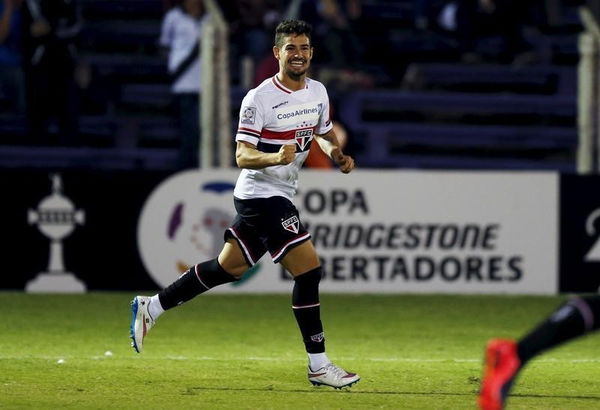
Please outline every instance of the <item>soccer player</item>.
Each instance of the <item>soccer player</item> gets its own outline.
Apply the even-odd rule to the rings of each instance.
[[[479,399],[479,404],[482,410],[498,410],[503,408],[511,388],[518,373],[528,361],[548,349],[596,330],[600,327],[600,296],[593,296],[589,297],[574,297],[560,307],[541,323],[518,341],[499,339],[490,340],[487,346],[485,354],[485,367]]]
[[[311,43],[311,25],[299,20],[284,20],[277,26],[273,51],[279,65],[278,73],[247,93],[242,102],[236,140],[236,161],[241,171],[234,190],[234,203],[237,213],[236,218],[224,234],[225,245],[218,257],[193,266],[171,285],[152,297],[136,296],[132,302],[133,317],[131,327],[132,344],[137,353],[142,350],[144,337],[162,313],[216,286],[237,280],[268,251],[275,263],[281,263],[294,279],[292,306],[308,355],[308,380],[315,385],[325,385],[337,388],[349,386],[359,381],[360,375],[348,372],[330,362],[325,352],[325,339],[320,317],[319,284],[322,274],[320,261],[309,234],[299,219],[299,214],[292,201],[296,191],[299,170],[308,154],[311,143],[316,141],[343,173],[352,172],[355,160],[342,152],[329,117],[329,103],[327,91],[321,83],[306,77],[314,53]]]

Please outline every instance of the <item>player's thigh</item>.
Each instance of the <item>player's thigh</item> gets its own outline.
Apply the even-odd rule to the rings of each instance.
[[[289,250],[285,256],[281,261],[281,263],[288,272],[294,277],[303,274],[320,266],[320,261],[317,253],[311,240],[307,240]]]
[[[225,243],[218,257],[218,262],[225,271],[234,276],[239,278],[243,275],[245,271],[249,269],[249,266],[237,242],[232,239],[228,239]]]

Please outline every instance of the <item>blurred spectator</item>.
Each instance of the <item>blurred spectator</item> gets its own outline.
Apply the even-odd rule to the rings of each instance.
[[[19,114],[24,114],[25,110],[25,88],[22,68],[21,41],[21,6],[22,0],[0,0],[0,98],[6,99],[10,111]]]
[[[412,4],[414,20],[414,27],[419,30],[436,30],[439,26],[439,22],[435,21],[440,19],[440,16],[442,10],[449,6],[448,10],[455,9],[458,0],[412,0]],[[446,26],[445,30],[449,30]]]
[[[272,54],[271,54],[264,57],[259,63],[255,70],[253,85],[255,87],[259,85],[263,81],[268,78],[271,77],[277,73],[279,69],[278,60],[274,58]]]
[[[332,161],[322,150],[316,141],[313,140],[307,157],[304,164],[307,168],[324,169],[335,169]],[[334,120],[333,123],[333,130],[335,133],[340,144],[340,148],[344,149],[346,147],[348,139],[348,134],[345,128],[341,122]]]
[[[422,30],[426,30],[429,26],[429,12],[430,4],[433,0],[413,0],[413,5],[415,22],[414,24],[417,29]]]
[[[362,88],[371,88],[374,82],[370,75],[363,70],[363,58],[365,47],[360,38],[360,23],[362,15],[362,7],[361,0],[303,0],[299,10],[299,17],[313,25],[313,44],[315,50],[316,74],[312,75],[326,85],[336,90],[342,90]]]
[[[307,157],[304,164],[307,168],[326,169],[334,169],[334,165],[332,161],[323,151],[315,140],[313,140]],[[336,112],[334,104],[330,104],[330,118],[332,119],[333,129],[339,142],[340,148],[346,152],[348,144],[348,133],[343,123],[336,118]]]
[[[237,9],[239,13],[239,18],[236,29],[239,33],[241,49],[249,55],[256,64],[267,54],[271,54],[272,44],[271,34],[280,19],[279,0],[237,0]]]
[[[360,65],[364,51],[364,47],[357,34],[362,12],[361,0],[304,0],[301,5],[299,17],[313,25],[314,31],[315,59],[321,64],[327,64],[339,68]]]
[[[233,82],[238,83],[242,86],[251,86],[251,82],[255,79],[260,65],[272,60],[272,48],[273,44],[272,35],[276,26],[282,18],[282,0],[236,0],[219,4],[229,25],[230,33],[230,43],[231,67]],[[278,65],[272,74],[278,71]]]
[[[178,119],[180,130],[180,151],[179,160],[181,168],[193,168],[199,166],[200,132],[200,113],[199,94],[201,90],[200,78],[201,74],[200,48],[199,39],[202,31],[202,27],[207,17],[202,0],[183,0],[182,4],[169,10],[163,18],[159,44],[168,51],[168,68],[172,81],[172,92],[175,97],[178,113]]]
[[[445,28],[456,33],[463,62],[471,63],[483,61],[484,57],[478,47],[480,38],[487,36],[497,36],[502,39],[504,44],[500,53],[497,57],[500,62],[511,62],[525,59],[525,55],[531,52],[533,46],[525,40],[524,27],[532,22],[527,19],[533,9],[543,8],[540,0],[454,0],[447,2],[440,15],[440,24]]]
[[[58,124],[59,142],[66,145],[75,144],[78,126],[77,95],[74,74],[77,58],[76,40],[81,28],[80,10],[76,0],[25,0],[23,10],[23,44],[27,90],[27,105],[30,130],[35,142],[45,144],[50,142],[49,127],[53,126],[51,119],[56,116]]]

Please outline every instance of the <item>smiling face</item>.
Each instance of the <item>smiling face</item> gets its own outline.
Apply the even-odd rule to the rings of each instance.
[[[313,49],[310,43],[310,39],[304,34],[291,34],[291,35],[283,37],[281,42],[273,47],[274,56],[279,60],[279,72],[284,75],[295,81],[301,80],[308,70],[313,54]]]

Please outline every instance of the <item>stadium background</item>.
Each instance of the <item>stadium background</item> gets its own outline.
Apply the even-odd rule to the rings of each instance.
[[[349,132],[347,151],[356,157],[359,168],[348,177],[331,170],[304,170],[298,205],[313,234],[326,269],[321,298],[329,353],[336,362],[361,374],[361,383],[343,392],[312,388],[306,381],[306,361],[289,306],[290,279],[265,259],[238,286],[225,286],[169,312],[146,340],[144,354],[136,355],[129,346],[129,300],[141,291],[151,294],[173,279],[188,264],[214,256],[221,243],[220,231],[232,215],[231,188],[238,171],[220,157],[218,168],[182,170],[178,162],[178,122],[165,59],[157,45],[161,19],[174,2],[166,0],[71,0],[81,11],[76,33],[77,61],[73,117],[78,132],[66,139],[56,118],[51,119],[45,140],[32,136],[27,118],[4,87],[0,93],[0,213],[2,221],[0,296],[0,408],[233,408],[238,409],[473,408],[479,389],[483,348],[490,337],[519,337],[572,293],[598,293],[600,263],[597,88],[600,29],[588,18],[600,10],[597,0],[544,0],[513,3],[540,6],[543,14],[522,19],[530,52],[507,57],[504,30],[476,33],[475,55],[464,55],[456,34],[438,20],[448,1],[362,0],[361,24],[354,25],[365,52],[341,67],[324,52],[316,54],[313,75],[328,84],[337,119]],[[206,125],[216,147],[202,153],[231,152],[240,101],[260,67],[249,54],[256,44],[244,35],[271,29],[273,20],[253,17],[281,15],[318,1],[243,0],[210,2],[221,7],[231,36],[214,36],[203,61],[216,76]],[[529,364],[513,390],[508,406],[531,409],[600,409],[597,337],[588,337],[554,350]],[[223,45],[230,47],[224,67]]]
[[[597,131],[593,120],[586,124],[585,113],[594,113],[595,99],[582,100],[582,90],[594,85],[597,55],[582,45],[586,34],[581,9],[597,10],[595,2],[531,2],[531,9],[544,15],[522,20],[530,59],[505,59],[502,31],[481,34],[477,44],[478,61],[465,61],[457,37],[439,20],[444,4],[433,2],[424,8],[414,1],[363,1],[361,18],[351,27],[366,49],[354,63],[340,68],[322,52],[316,54],[314,76],[328,84],[337,119],[349,132],[348,149],[367,176],[354,179],[330,179],[328,170],[311,171],[309,181],[329,180],[322,193],[312,197],[326,207],[364,188],[381,184],[376,169],[385,169],[394,188],[372,194],[368,201],[388,204],[373,212],[376,223],[465,224],[472,222],[513,224],[522,230],[503,228],[504,251],[526,260],[513,262],[523,278],[535,277],[540,285],[506,287],[501,280],[489,285],[452,286],[469,268],[454,260],[433,270],[449,269],[447,287],[425,278],[420,285],[410,286],[405,265],[395,267],[394,287],[382,286],[381,291],[521,293],[596,292],[600,281],[595,271],[600,258],[592,250],[596,243],[595,212],[600,205],[596,192],[595,160]],[[79,2],[81,28],[77,38],[78,66],[92,76],[85,88],[79,88],[78,138],[64,142],[56,120],[50,120],[47,141],[34,141],[25,115],[12,112],[8,93],[2,94],[0,164],[5,195],[2,204],[8,273],[0,282],[0,288],[22,290],[38,273],[50,271],[50,238],[37,229],[45,222],[33,216],[41,201],[52,194],[52,178],[60,178],[63,198],[85,214],[85,221],[79,224],[69,212],[47,222],[73,232],[60,238],[63,266],[59,268],[81,279],[88,290],[156,289],[164,285],[144,260],[140,236],[142,210],[160,184],[182,171],[177,163],[178,131],[165,57],[159,53],[157,42],[162,15],[173,4],[149,0],[107,1],[87,0]],[[213,144],[230,149],[241,97],[250,84],[248,69],[260,70],[244,52],[244,31],[230,28],[244,23],[245,12],[282,16],[298,5],[301,14],[306,2],[245,2],[220,4],[231,33],[226,39],[229,47],[227,81],[231,96],[225,118],[233,124]],[[200,232],[176,243],[187,252],[185,260],[172,263],[173,275],[195,260],[188,247],[194,245],[201,259],[212,255],[200,242],[220,240],[209,228],[196,225]],[[336,260],[329,267],[352,278],[382,276],[382,262]],[[194,178],[189,179],[191,186],[172,191],[172,197],[189,198],[188,209],[202,209],[184,223],[204,223],[203,193],[192,199]],[[223,169],[234,169],[232,159],[217,169],[204,165],[197,178],[217,181]],[[378,288],[363,284],[334,286],[335,273],[327,291],[376,292]],[[459,249],[464,260],[469,252],[493,265],[493,249]],[[377,257],[380,248],[364,243],[354,245],[367,257]],[[339,216],[342,226],[365,217],[359,210]],[[538,227],[527,223],[545,210],[550,214]],[[433,204],[428,214],[410,215],[426,203]],[[453,187],[443,194],[432,178]],[[496,212],[484,200],[488,195],[496,196]],[[497,186],[492,175],[504,175],[507,181]],[[548,179],[544,193],[537,179],[542,175]],[[155,226],[156,241],[168,227]],[[401,257],[403,250],[397,247],[387,257]],[[446,201],[455,201],[457,209],[449,210]],[[373,44],[380,44],[387,52],[374,51]],[[482,193],[476,187],[497,187]],[[426,248],[423,257],[437,252]],[[268,33],[268,24],[257,27]],[[343,193],[334,189],[344,183]]]

